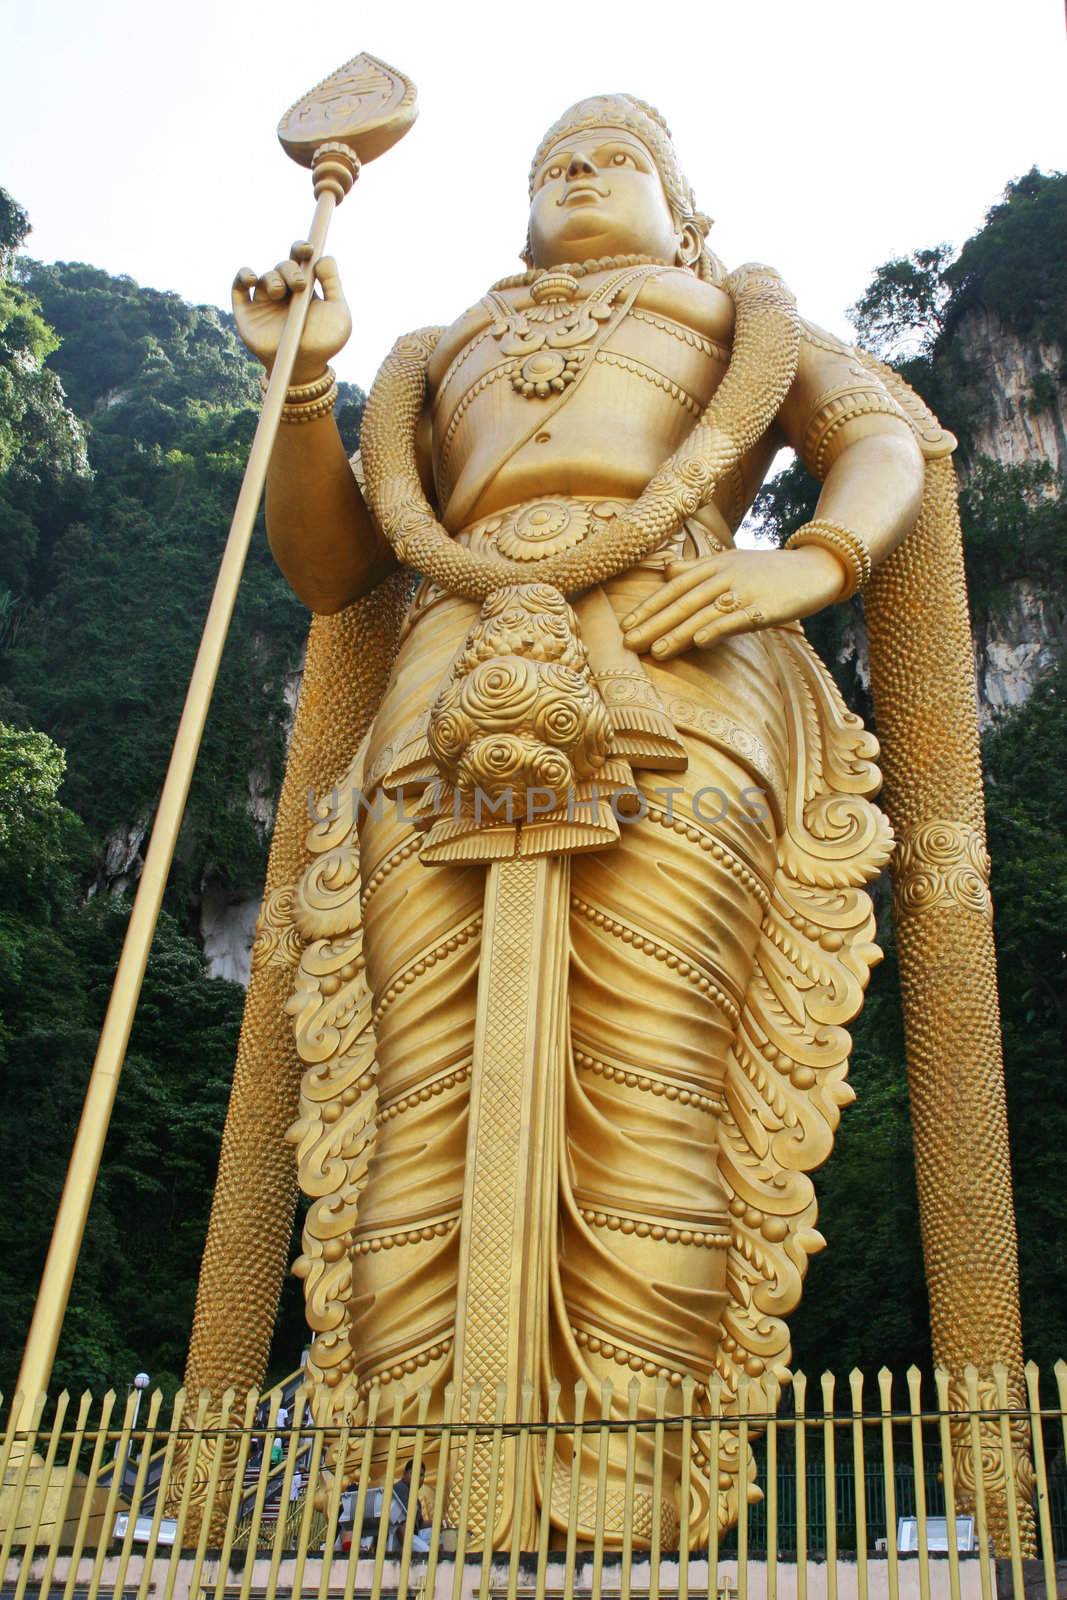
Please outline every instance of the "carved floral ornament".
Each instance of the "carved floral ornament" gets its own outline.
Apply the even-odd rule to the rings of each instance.
[[[895,890],[898,906],[905,911],[922,912],[954,906],[992,918],[992,903],[989,889],[990,859],[983,835],[978,831],[947,820],[936,820],[922,824],[900,841],[895,858]]]
[[[282,885],[271,891],[263,901],[256,926],[251,955],[251,967],[254,972],[270,964],[294,966],[299,963],[303,949],[303,941],[293,917],[295,891],[292,885]]]
[[[515,789],[521,798],[529,787],[548,789],[560,805],[575,782],[592,774],[607,759],[610,727],[606,710],[591,678],[585,653],[577,637],[573,612],[558,591],[546,585],[533,584],[501,590],[484,603],[480,625],[473,630],[452,678],[439,695],[431,711],[428,740],[443,775],[466,795],[480,789],[492,798]]]

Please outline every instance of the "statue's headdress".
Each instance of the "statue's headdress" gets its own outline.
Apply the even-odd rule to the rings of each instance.
[[[655,108],[631,95],[615,94],[588,97],[569,107],[543,137],[535,154],[530,173],[530,192],[532,197],[535,176],[548,151],[565,136],[589,128],[617,128],[635,135],[648,149],[656,165],[671,211],[680,227],[688,226],[700,240],[700,260],[695,264],[700,275],[718,282],[726,275],[722,265],[704,243],[711,226],[711,219],[696,208],[693,192],[681,170],[668,127],[663,117]]]

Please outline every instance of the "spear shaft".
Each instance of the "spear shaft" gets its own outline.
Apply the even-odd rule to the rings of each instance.
[[[316,202],[302,288],[292,296],[238,496],[160,797],[98,1044],[15,1389],[27,1411],[49,1383],[137,1005],[195,765],[293,369],[314,290],[316,264],[323,253],[333,211],[352,187],[363,160],[374,159],[405,133],[415,117],[415,90],[408,80],[372,56],[356,56],[287,112],[279,128],[280,140],[290,157],[311,168]]]

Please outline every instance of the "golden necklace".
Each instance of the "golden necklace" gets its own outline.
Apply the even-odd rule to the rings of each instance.
[[[522,311],[513,307],[497,289],[490,290],[484,301],[494,318],[489,331],[504,355],[515,358],[508,369],[514,389],[526,398],[545,399],[574,383],[601,324],[611,322],[618,299],[639,279],[655,274],[660,266],[642,259],[618,265],[585,300],[579,301],[580,279],[564,267],[545,268],[534,275],[530,287],[534,306]]]
[[[592,275],[600,272],[636,266],[653,265],[664,267],[675,266],[679,263],[645,254],[621,254],[591,259],[583,262],[565,263],[549,268],[542,267],[530,269],[524,273],[506,277],[493,284],[490,292],[499,292],[533,285],[543,276],[561,274],[576,278]]]

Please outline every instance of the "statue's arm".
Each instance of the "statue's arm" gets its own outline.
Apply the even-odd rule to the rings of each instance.
[[[352,470],[331,411],[316,415],[314,406],[306,407],[292,405],[278,432],[267,476],[266,513],[268,540],[279,567],[298,596],[315,612],[335,613],[368,592],[395,566],[395,559],[373,521]],[[233,286],[233,310],[241,338],[270,371],[275,358],[291,294],[303,285],[310,246],[296,245],[292,258],[260,277],[247,268],[238,273]],[[322,293],[312,299],[293,375],[293,386],[312,385],[324,374],[329,360],[343,347],[351,330],[351,317],[332,258],[324,258],[317,263],[316,278]]]
[[[300,599],[314,611],[329,614],[340,610],[372,589],[396,564],[392,551],[379,532],[364,500],[331,413],[306,423],[281,426],[268,471],[266,495],[266,520],[269,545],[280,569]]]
[[[796,378],[777,420],[792,447],[822,484],[815,516],[853,531],[869,554],[872,567],[877,566],[913,527],[923,498],[924,463],[912,427],[880,380],[859,362],[852,349],[810,327],[802,340]]]
[[[884,559],[915,523],[922,501],[924,463],[910,425],[877,376],[865,369],[852,350],[814,329],[803,339],[796,376],[776,423],[822,485],[815,518],[794,536],[793,547],[778,551],[736,549],[668,566],[665,585],[622,620],[627,647],[666,660],[693,648],[712,648],[731,635],[799,620],[852,593],[868,570]]]

